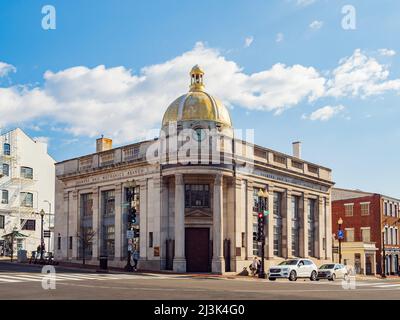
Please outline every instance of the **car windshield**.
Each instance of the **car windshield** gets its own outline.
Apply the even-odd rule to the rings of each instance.
[[[296,265],[296,264],[298,260],[288,260],[284,261],[278,264],[281,265]]]
[[[335,265],[333,264],[326,264],[324,265],[323,265],[319,268],[322,269],[333,269]]]

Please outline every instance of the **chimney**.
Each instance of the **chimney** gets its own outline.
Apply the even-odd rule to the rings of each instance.
[[[105,151],[112,149],[112,139],[106,138],[102,135],[100,139],[99,137],[96,141],[96,152],[100,152]]]
[[[297,141],[292,143],[293,152],[293,156],[297,158],[301,159],[301,142],[299,141]]]

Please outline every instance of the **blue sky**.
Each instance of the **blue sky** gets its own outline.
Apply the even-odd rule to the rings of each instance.
[[[50,154],[58,161],[92,152],[95,138],[102,134],[113,137],[116,144],[124,144],[140,139],[148,129],[158,128],[164,111],[176,96],[187,91],[189,66],[197,62],[205,68],[206,90],[222,99],[229,108],[236,128],[255,128],[255,143],[290,154],[292,140],[303,141],[303,159],[332,168],[334,180],[339,187],[355,188],[400,197],[398,161],[400,134],[399,120],[400,66],[399,56],[400,2],[393,0],[374,1],[302,0],[240,1],[72,1],[12,1],[0,0],[0,124],[3,131],[20,125],[29,135],[48,141]],[[41,28],[42,7],[49,4],[56,8],[56,30],[45,30]],[[349,4],[354,6],[356,15],[356,30],[342,29],[342,7]]]

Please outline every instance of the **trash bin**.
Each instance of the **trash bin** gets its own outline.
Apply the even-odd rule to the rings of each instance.
[[[19,250],[17,254],[17,261],[20,262],[26,262],[27,260],[27,251],[25,250]]]
[[[107,270],[108,256],[100,256],[100,269],[103,270]]]

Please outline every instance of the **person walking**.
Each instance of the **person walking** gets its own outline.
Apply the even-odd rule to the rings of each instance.
[[[258,273],[259,267],[260,262],[259,261],[257,257],[258,256],[255,256],[251,265],[251,268],[250,266],[252,276],[254,276]]]
[[[134,271],[137,271],[137,265],[140,257],[139,252],[137,249],[135,249],[132,256],[134,264],[133,269],[134,267]]]

